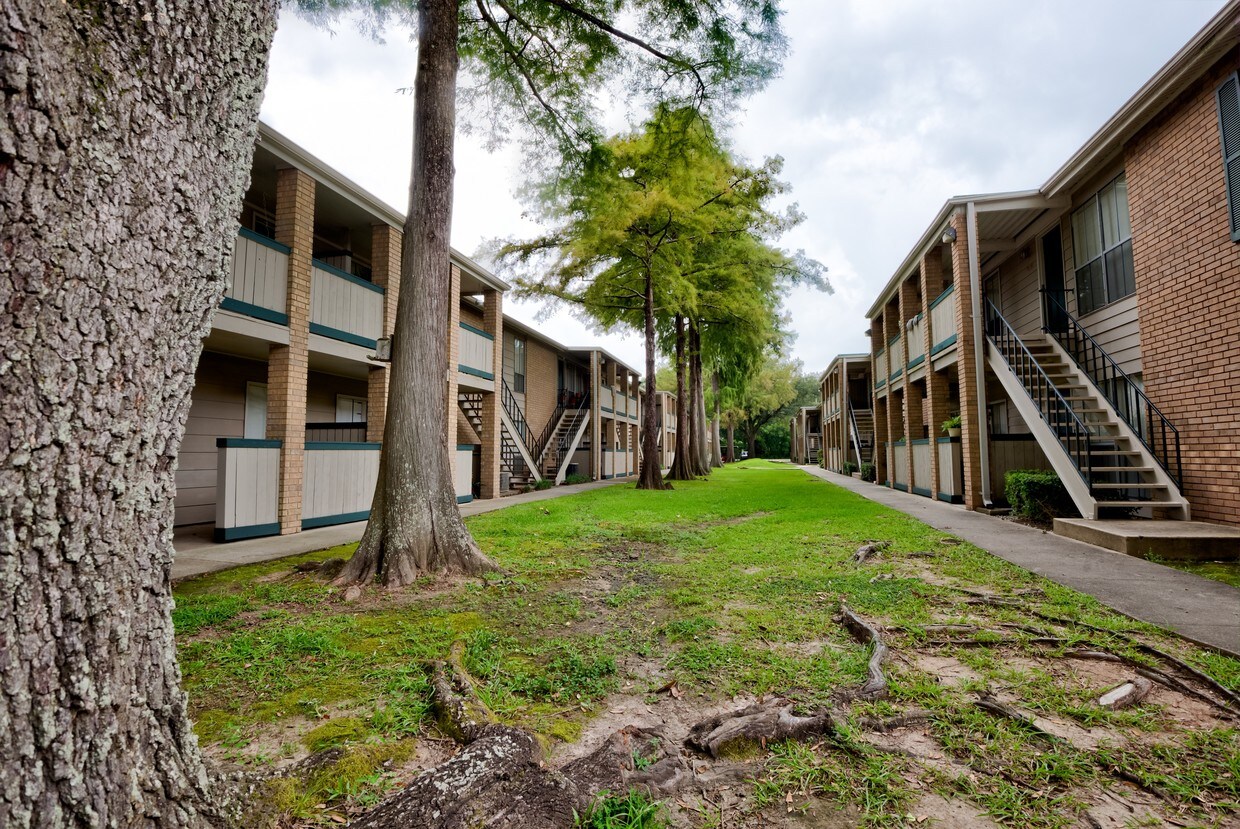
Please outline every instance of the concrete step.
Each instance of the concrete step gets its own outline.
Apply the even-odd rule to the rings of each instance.
[[[1130,519],[1099,520],[1075,519],[1054,519],[1054,530],[1056,534],[1138,557],[1154,557],[1178,560],[1209,560],[1240,561],[1240,529],[1194,521]],[[1150,506],[1149,502],[1141,502],[1141,506]]]
[[[1122,483],[1106,482],[1104,483],[1094,483],[1093,488],[1097,490],[1107,490],[1111,489],[1116,490],[1134,489],[1167,490],[1169,485],[1158,483]]]

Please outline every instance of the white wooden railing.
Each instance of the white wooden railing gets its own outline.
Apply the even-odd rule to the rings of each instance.
[[[924,333],[925,319],[924,315],[919,314],[915,319],[913,323],[908,329],[908,363],[911,365],[920,358],[925,356],[925,346]]]
[[[235,438],[218,438],[217,443],[217,467],[215,540],[224,541],[278,534],[280,530],[278,508],[281,442],[277,440],[250,440]]]
[[[931,303],[930,310],[930,316],[932,351],[941,346],[945,348],[952,342],[957,333],[954,296],[954,285],[952,285]]]
[[[494,338],[489,334],[465,323],[460,323],[459,354],[458,367],[461,371],[487,379],[494,379]]]
[[[368,516],[376,485],[380,455],[378,443],[306,443],[304,457],[304,476],[302,514],[302,529],[363,520]]]
[[[233,254],[231,279],[222,304],[222,308],[287,326],[287,289],[289,249],[283,245],[242,227],[238,232]]]
[[[912,476],[909,488],[915,487],[926,492],[931,489],[931,455],[933,448],[929,439],[912,441],[909,447],[911,459],[911,470]]]

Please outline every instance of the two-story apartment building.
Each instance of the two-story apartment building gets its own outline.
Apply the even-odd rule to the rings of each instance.
[[[820,406],[808,406],[800,408],[790,422],[790,458],[793,463],[802,464],[819,464],[821,455],[822,439],[822,410]]]
[[[981,508],[1001,500],[1005,470],[1034,467],[1055,469],[1086,519],[1139,515],[1240,523],[1240,321],[1240,2],[1231,2],[1037,190],[949,198],[870,308],[878,479],[901,489]],[[958,413],[963,434],[956,440],[941,433],[940,423]]]
[[[864,463],[872,463],[874,456],[874,422],[872,404],[871,358],[869,354],[844,354],[836,357],[819,378],[821,398],[822,447],[821,466],[840,473],[848,462],[858,468]]]
[[[674,460],[676,449],[678,402],[676,394],[668,391],[656,390],[656,420],[659,431],[656,442],[659,454],[661,470],[670,468]]]
[[[366,518],[373,493],[387,401],[388,364],[375,359],[377,342],[393,332],[399,286],[402,215],[264,124],[239,222],[231,282],[204,343],[177,470],[176,526],[213,524],[218,541],[282,533]],[[518,474],[513,437],[534,421],[541,428],[556,406],[558,389],[592,388],[597,393],[563,398],[560,415],[576,414],[581,400],[593,398],[592,417],[571,454],[599,447],[584,458],[581,473],[595,478],[628,472],[633,463],[611,460],[618,448],[637,443],[625,429],[637,427],[636,407],[622,391],[636,384],[636,374],[599,350],[551,348],[565,359],[542,360],[548,340],[529,331],[531,364],[515,352],[525,327],[503,315],[503,294],[509,285],[454,250],[450,265],[453,293],[446,394],[458,500],[498,497]],[[557,459],[563,433],[557,420],[537,468],[562,481],[570,465]],[[536,396],[511,391],[518,384],[539,390]]]

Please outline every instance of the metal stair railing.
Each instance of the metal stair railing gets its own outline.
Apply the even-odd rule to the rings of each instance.
[[[501,402],[517,433],[515,437],[523,442],[527,450],[531,450],[534,445],[534,437],[521,409],[506,381],[502,379],[501,390]],[[531,456],[537,456],[531,451]]]
[[[856,419],[855,411],[850,403],[846,403],[850,428],[850,435],[853,445],[854,451],[857,457],[858,466],[865,462],[861,449],[860,434]]]
[[[1061,324],[1057,326],[1044,325],[1043,329],[1061,345],[1081,371],[1085,373],[1178,487],[1182,487],[1182,462],[1178,430],[1149,399],[1138,386],[1052,292],[1042,289],[1046,322],[1053,318]]]
[[[576,408],[569,410],[571,414],[568,420],[564,422],[563,427],[554,432],[552,437],[559,436],[554,441],[554,462],[557,472],[563,459],[563,455],[581,423],[589,415],[589,403],[590,397],[587,391],[582,397]],[[546,460],[551,460],[552,456],[550,454]]]
[[[986,298],[986,335],[1021,383],[1026,392],[1036,405],[1043,420],[1057,437],[1061,447],[1069,456],[1093,495],[1092,457],[1094,437],[1085,423],[1063,397],[1019,336],[990,300]]]

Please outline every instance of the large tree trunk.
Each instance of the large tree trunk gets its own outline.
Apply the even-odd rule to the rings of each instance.
[[[645,369],[646,379],[642,415],[642,459],[637,488],[657,490],[672,488],[662,477],[660,452],[657,443],[659,426],[656,408],[656,354],[653,280],[651,274],[647,271],[644,288],[644,311]]]
[[[710,464],[706,441],[706,427],[703,371],[701,353],[701,335],[699,325],[691,320],[689,328],[690,348],[690,368],[692,411],[692,459],[695,475],[706,476],[710,471]]]
[[[476,575],[496,567],[478,548],[465,526],[457,506],[448,449],[445,371],[448,365],[448,321],[451,308],[450,233],[453,192],[456,77],[458,62],[458,6],[456,0],[425,0],[419,4],[418,67],[415,80],[413,161],[409,208],[403,234],[401,276],[387,413],[379,474],[369,522],[359,548],[337,579],[337,583],[380,581],[387,586],[405,586],[424,573],[459,573]]]
[[[712,393],[714,404],[711,425],[711,430],[713,438],[711,454],[711,466],[717,468],[723,467],[721,441],[721,413],[720,390],[720,378],[718,370],[713,370],[712,375]]]
[[[0,32],[0,82],[5,96],[0,135],[0,540],[0,827],[191,827],[214,822],[209,783],[186,712],[170,618],[174,475],[201,346],[222,295],[250,164],[277,5],[269,0],[134,0],[130,3],[5,0]]]
[[[728,442],[727,456],[729,462],[735,462],[736,458],[735,451],[735,425],[730,419],[727,428],[727,444]]]
[[[690,444],[686,372],[686,349],[684,319],[681,315],[676,314],[674,321],[676,335],[674,360],[676,369],[677,391],[677,424],[675,452],[672,463],[666,478],[670,480],[692,480],[696,477],[693,473],[690,462]]]

